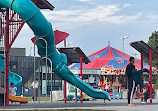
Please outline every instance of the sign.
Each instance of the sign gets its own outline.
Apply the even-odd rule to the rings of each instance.
[[[91,74],[95,75],[96,74],[100,74],[102,72],[100,70],[88,69],[83,69],[82,72],[84,74]],[[72,73],[76,74],[80,74],[80,70],[78,69],[74,69],[76,70],[71,70]]]
[[[111,66],[107,67],[109,68],[103,67],[101,69],[101,74],[112,75],[117,75],[124,74],[125,73],[125,69],[116,69],[110,68],[108,67],[113,67]]]

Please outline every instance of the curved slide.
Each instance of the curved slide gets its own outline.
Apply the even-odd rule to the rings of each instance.
[[[12,84],[13,82],[16,88],[17,86],[17,88],[21,86],[22,82],[22,77],[12,72],[9,72],[9,88],[12,81]],[[15,96],[11,94],[9,94],[9,101],[14,102],[27,103],[28,103],[28,99],[26,97],[16,96]]]
[[[17,74],[13,73],[14,72],[9,72],[9,88],[12,81],[13,84],[14,82],[15,87],[20,87],[22,83],[22,77]],[[9,99],[12,103],[13,102],[28,103],[28,99],[26,97],[16,96],[15,96],[11,94],[9,94]],[[4,59],[1,58],[4,58],[3,55],[0,55],[0,70],[3,69],[4,69]]]
[[[22,83],[22,77],[17,74],[13,73],[14,72],[9,72],[9,88],[12,81],[12,84],[13,82],[15,87],[20,87]]]
[[[108,93],[104,91],[100,91],[96,90],[92,87],[78,78],[68,69],[67,64],[67,58],[65,54],[61,54],[56,48],[55,43],[55,39],[51,23],[49,23],[40,11],[31,1],[32,0],[0,0],[0,7],[7,7],[12,9],[16,11],[26,23],[27,23],[34,33],[35,37],[38,38],[40,37],[45,39],[47,41],[48,45],[48,54],[49,58],[53,63],[53,71],[60,77],[64,80],[74,85],[87,94],[87,95],[97,99],[106,99],[110,100],[110,97]],[[38,48],[38,54],[41,56],[45,56],[45,44],[42,40],[38,40],[36,43]]]

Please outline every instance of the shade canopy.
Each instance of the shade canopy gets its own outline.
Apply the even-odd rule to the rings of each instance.
[[[154,59],[158,58],[158,51],[156,51],[156,50],[152,48],[147,44],[143,41],[138,41],[130,43],[131,46],[141,53],[146,57],[149,58],[149,50],[152,50],[153,54],[152,52],[152,58]]]
[[[51,3],[46,0],[31,0],[38,8],[43,9],[48,9],[53,10],[54,8],[54,7]]]
[[[84,64],[88,64],[90,61],[88,58],[80,48],[81,47],[65,47],[63,48],[57,48],[60,53],[63,53],[67,55],[68,65],[72,64],[73,63],[78,63],[80,66],[80,57],[82,57],[82,61]]]
[[[56,30],[54,31],[55,39],[55,45],[59,44],[61,42],[66,39],[69,35],[68,33],[62,31]],[[34,43],[36,39],[34,36],[32,39],[31,37],[31,41]]]
[[[83,62],[83,68],[86,69],[99,69],[103,68],[114,69],[125,69],[127,65],[129,62],[130,55],[128,55],[116,49],[109,46],[107,46],[107,47],[100,50],[88,56],[88,57],[91,62],[87,64],[84,64]],[[135,59],[135,64],[134,64],[136,68],[137,69],[141,69],[141,61],[139,59]],[[79,68],[80,65],[77,63],[73,64],[69,66],[70,69],[74,69]],[[143,63],[144,67],[145,68],[149,68],[149,65],[145,63]]]

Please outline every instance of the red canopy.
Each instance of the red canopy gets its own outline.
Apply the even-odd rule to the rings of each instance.
[[[88,57],[91,62],[87,64],[83,64],[83,68],[86,69],[99,69],[104,68],[109,69],[113,69],[117,70],[118,69],[123,69],[123,71],[129,62],[130,55],[128,55],[116,49],[109,46],[107,46],[107,47],[100,50],[88,56]],[[135,59],[135,64],[134,64],[136,68],[137,69],[141,69],[141,61],[139,59]],[[80,66],[80,64],[79,63],[75,63],[71,65],[68,67],[71,69],[79,68]],[[143,63],[144,67],[145,68],[149,68],[149,65],[145,63]]]
[[[66,39],[69,35],[68,33],[57,30],[55,32],[54,30],[55,41],[55,45],[59,44],[61,42]],[[34,44],[35,41],[35,38],[34,36],[31,40]]]

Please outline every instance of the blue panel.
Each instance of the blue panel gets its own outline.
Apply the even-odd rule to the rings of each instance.
[[[120,55],[112,48],[113,54],[114,54],[114,58],[106,65],[109,66],[113,66],[113,68],[124,68],[127,64],[128,60],[125,59],[127,58],[125,58]]]
[[[92,57],[88,57],[90,61],[94,60],[95,59],[103,57],[108,53],[109,49],[109,47],[107,47],[104,51],[96,55],[90,56]],[[80,68],[80,63],[76,63],[72,65],[70,69]],[[83,63],[82,66],[83,66],[87,64]]]

